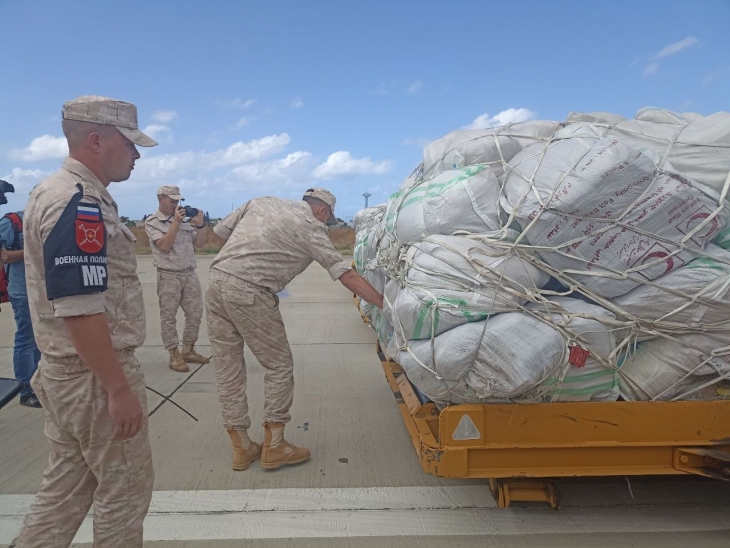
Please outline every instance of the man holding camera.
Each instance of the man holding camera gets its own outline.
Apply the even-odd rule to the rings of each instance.
[[[196,266],[195,249],[203,247],[205,243],[205,232],[202,211],[188,211],[193,217],[187,217],[186,209],[178,205],[183,199],[178,186],[164,185],[157,190],[159,209],[145,220],[145,228],[150,241],[155,266],[158,270],[157,283],[161,320],[161,334],[164,347],[169,351],[170,356],[169,367],[176,372],[189,372],[188,363],[207,364],[211,359],[199,354],[195,351],[203,310],[201,285],[195,271]],[[181,306],[185,315],[185,325],[183,333],[183,353],[178,350],[179,340],[176,325],[176,313]]]

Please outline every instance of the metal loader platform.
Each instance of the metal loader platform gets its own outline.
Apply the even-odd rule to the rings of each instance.
[[[554,483],[534,480],[541,478],[616,476],[677,475],[693,474],[730,481],[730,400],[658,402],[584,402],[454,405],[441,410],[433,403],[422,403],[400,365],[391,359],[376,345],[379,357],[423,470],[438,477],[488,479],[494,496],[502,509],[514,501],[544,501],[554,508],[559,506],[557,487]]]

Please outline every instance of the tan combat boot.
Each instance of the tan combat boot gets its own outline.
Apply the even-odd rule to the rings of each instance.
[[[183,359],[177,347],[169,350],[170,357],[169,366],[172,370],[179,372],[188,372],[189,368]]]
[[[252,462],[259,459],[262,453],[262,446],[250,440],[247,431],[237,431],[232,428],[227,430],[231,440],[233,449],[232,462],[232,469],[236,471],[242,471],[248,469]]]
[[[195,351],[194,343],[183,344],[183,351],[182,358],[186,363],[206,364],[210,362],[210,358],[203,356],[199,354]]]
[[[283,465],[289,465],[301,463],[309,459],[310,455],[309,449],[297,447],[284,440],[283,436],[284,428],[284,424],[278,424],[264,423],[265,435],[265,439],[261,459],[261,467],[265,469],[276,469]]]

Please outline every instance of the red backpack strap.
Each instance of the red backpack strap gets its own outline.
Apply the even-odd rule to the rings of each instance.
[[[10,220],[14,230],[17,232],[22,232],[23,226],[22,220],[17,213],[11,212],[13,213],[8,213],[3,216],[6,217]]]
[[[10,220],[14,233],[14,242],[12,248],[14,250],[20,249],[19,235],[23,232],[23,225],[22,220],[17,213],[8,213],[2,216]]]

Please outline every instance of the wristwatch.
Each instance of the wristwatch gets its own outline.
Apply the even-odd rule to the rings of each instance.
[[[205,223],[204,223],[200,225],[193,225],[195,228],[200,229],[204,228],[205,227]]]

